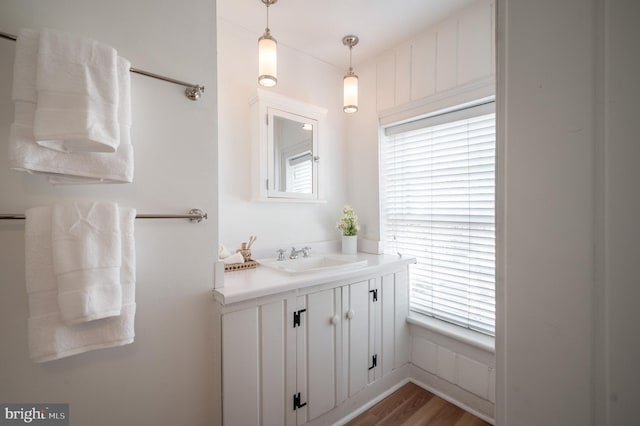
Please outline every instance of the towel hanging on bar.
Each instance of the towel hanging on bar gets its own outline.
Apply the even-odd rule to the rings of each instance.
[[[46,30],[38,31],[22,28],[16,41],[13,81],[14,122],[10,125],[8,166],[14,170],[45,175],[50,184],[121,184],[133,182],[134,158],[130,135],[131,117],[129,61],[119,56],[114,49],[96,41],[56,31]],[[113,149],[111,153],[91,152],[109,147]]]
[[[198,100],[206,88],[202,85],[189,83],[179,80],[157,74],[132,67],[130,67],[130,72],[165,81],[178,85],[185,86],[185,96],[191,100]],[[18,36],[0,31],[0,38],[16,41]]]

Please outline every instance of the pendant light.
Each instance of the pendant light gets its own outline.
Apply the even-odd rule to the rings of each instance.
[[[353,72],[352,63],[352,50],[353,46],[357,45],[359,41],[358,37],[354,35],[348,35],[343,37],[342,41],[344,45],[349,47],[349,69],[343,80],[344,102],[343,111],[346,113],[355,113],[358,109],[358,76]]]
[[[259,72],[258,81],[260,85],[267,87],[274,87],[277,83],[277,40],[271,36],[269,25],[269,6],[277,2],[277,0],[260,0],[266,5],[267,11],[267,23],[264,34],[258,39],[259,61]]]

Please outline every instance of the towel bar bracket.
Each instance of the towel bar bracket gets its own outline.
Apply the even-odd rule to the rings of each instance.
[[[197,85],[197,86],[185,88],[185,96],[191,100],[195,101],[199,99],[204,91],[204,86]]]
[[[189,220],[192,222],[200,223],[203,219],[207,219],[208,217],[207,213],[199,209],[191,209],[188,213],[189,215],[193,215],[197,217],[193,217]]]

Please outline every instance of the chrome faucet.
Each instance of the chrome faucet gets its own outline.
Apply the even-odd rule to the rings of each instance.
[[[289,259],[297,259],[299,254],[302,253],[303,257],[309,257],[311,248],[306,246],[299,250],[296,250],[295,247],[292,247],[290,252]]]
[[[278,253],[278,257],[277,260],[280,261],[284,261],[286,259],[285,256],[285,250],[283,249],[278,249],[276,252]]]

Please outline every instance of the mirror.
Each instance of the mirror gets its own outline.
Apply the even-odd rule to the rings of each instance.
[[[273,170],[274,184],[275,192],[302,194],[312,194],[314,187],[314,177],[318,174],[314,163],[316,139],[316,134],[314,130],[317,126],[315,121],[281,111],[272,110],[273,124]]]
[[[263,201],[320,201],[319,192],[320,161],[319,148],[320,129],[326,109],[298,101],[270,92],[258,88],[258,97],[252,101],[256,122],[254,135],[255,161],[254,168],[257,172],[255,197]]]

